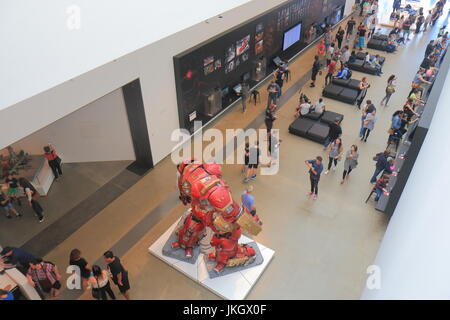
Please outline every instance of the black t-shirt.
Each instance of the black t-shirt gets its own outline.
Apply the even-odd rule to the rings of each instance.
[[[362,28],[358,30],[359,34],[360,37],[364,37],[366,33],[366,29]]]
[[[80,259],[76,261],[74,260],[70,260],[69,264],[78,266],[80,268],[81,276],[84,278],[88,278],[90,275],[90,270],[86,269],[87,264],[88,264],[84,258],[80,258]]]
[[[424,58],[420,66],[421,67],[425,69],[429,69],[430,68],[432,63],[430,59],[427,57],[425,58]]]
[[[115,257],[114,261],[108,264],[108,268],[112,276],[114,283],[118,284],[118,274],[122,273],[123,280],[126,276],[126,274],[125,270],[122,265],[119,258],[117,257]]]
[[[329,137],[333,140],[337,138],[342,134],[342,130],[340,126],[339,125],[335,123],[331,123],[330,125],[329,123],[329,129],[330,127],[329,133]]]
[[[366,111],[364,111],[368,114],[371,113],[375,110],[376,110],[375,106],[372,104],[370,104],[366,109]]]
[[[18,180],[16,178],[12,178],[12,179],[7,178],[5,181],[9,186],[11,188],[18,188]]]
[[[347,23],[347,29],[348,31],[352,31],[356,23],[354,20],[349,20]]]
[[[337,39],[342,40],[344,36],[344,32],[345,34],[344,30],[341,30],[337,32],[336,37]]]
[[[316,60],[313,65],[312,70],[313,73],[315,73],[319,72],[320,68],[320,61],[318,60]]]

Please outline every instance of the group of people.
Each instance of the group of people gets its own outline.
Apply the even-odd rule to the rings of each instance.
[[[18,212],[15,206],[22,206],[21,195],[25,197],[28,204],[33,211],[39,222],[43,222],[45,218],[43,214],[44,210],[38,200],[40,199],[40,194],[29,180],[24,177],[20,177],[16,172],[12,171],[7,173],[8,174],[5,180],[6,190],[0,187],[0,206],[4,211],[8,219],[12,219],[12,214],[19,218],[23,215]],[[44,156],[47,160],[56,181],[62,175],[61,160],[53,146],[50,144],[44,147]]]
[[[108,298],[115,300],[116,298],[110,284],[111,279],[117,286],[120,292],[127,300],[130,299],[130,285],[128,277],[128,273],[120,259],[109,250],[104,253],[103,258],[107,266],[105,269],[96,264],[91,265],[83,258],[80,249],[73,249],[70,254],[69,261],[69,265],[77,268],[74,272],[80,281],[81,287],[76,289],[86,290],[90,289],[92,293],[92,297],[98,300],[108,300]],[[0,253],[0,258],[4,267],[9,268],[15,267],[26,276],[28,282],[36,291],[42,299],[58,297],[62,288],[61,280],[62,278],[57,266],[53,263],[36,257],[31,253],[19,248],[11,247],[4,247]],[[0,288],[0,299],[13,301],[14,297],[9,288]]]

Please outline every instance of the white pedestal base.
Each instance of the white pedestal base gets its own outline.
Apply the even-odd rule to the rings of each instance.
[[[264,262],[254,267],[212,279],[210,279],[204,261],[202,252],[199,256],[195,264],[188,263],[162,255],[162,250],[163,246],[174,230],[178,222],[177,221],[159,238],[149,248],[149,252],[198,283],[219,296],[225,299],[234,300],[243,300],[248,294],[268,265],[274,255],[275,251],[258,243],[257,244],[264,258]],[[246,236],[241,236],[239,243],[248,243],[254,241]]]

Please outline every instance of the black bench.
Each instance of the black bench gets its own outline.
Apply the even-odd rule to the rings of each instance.
[[[359,52],[356,54],[356,58],[361,60],[365,60],[366,56],[364,52]],[[382,65],[383,65],[385,61],[385,57],[383,56],[379,56],[380,58],[379,62],[381,66]],[[376,55],[374,55],[370,54],[370,58],[371,60],[376,58]]]
[[[327,85],[324,89],[322,93],[323,96],[329,98],[351,104],[355,104],[356,100],[357,99],[359,95],[359,91],[358,89],[354,89],[336,84],[332,82],[332,83]],[[350,82],[354,85],[356,83],[351,80],[346,84],[350,86]],[[359,80],[358,82],[358,88],[359,86]]]
[[[319,120],[316,121],[306,118],[309,115],[314,114],[314,112],[308,114],[296,119],[289,127],[289,133],[323,144],[328,135],[329,131],[329,123],[334,122],[338,118],[342,121],[344,117],[343,115],[330,111],[326,111],[319,115]]]
[[[387,40],[383,40],[375,39],[371,38],[367,44],[367,48],[369,48],[382,51],[388,51],[387,48]]]

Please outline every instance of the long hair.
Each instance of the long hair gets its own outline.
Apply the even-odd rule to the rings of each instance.
[[[390,83],[395,77],[395,75],[391,75],[388,79],[387,82]]]
[[[19,178],[19,183],[25,190],[25,188],[29,188],[32,192],[37,192],[37,191],[33,185],[26,179],[26,178],[23,177]]]

